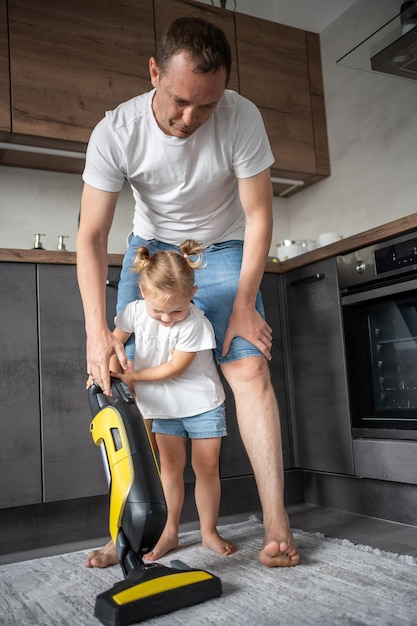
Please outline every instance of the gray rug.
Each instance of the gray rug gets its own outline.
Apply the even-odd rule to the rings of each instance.
[[[393,625],[417,625],[417,558],[394,555],[364,546],[357,546],[345,540],[328,539],[319,534],[294,531],[302,557],[302,564],[294,568],[271,570],[260,565],[257,558],[263,535],[263,527],[259,520],[251,517],[248,521],[221,527],[220,532],[238,545],[238,553],[225,558],[201,547],[198,531],[180,534],[180,550],[160,560],[167,565],[173,559],[180,559],[192,567],[205,569],[221,577],[223,585],[223,595],[219,598],[146,621],[149,626],[280,626]],[[95,596],[122,579],[121,569],[117,566],[103,570],[86,569],[84,563],[88,550],[74,553],[0,566],[0,623],[10,626],[97,626],[101,623],[93,616]]]

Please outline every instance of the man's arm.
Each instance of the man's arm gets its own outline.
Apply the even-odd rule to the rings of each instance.
[[[256,296],[264,273],[266,259],[269,252],[272,234],[272,187],[270,179],[270,168],[252,177],[238,180],[239,195],[246,218],[243,258],[238,288],[234,303],[232,315],[230,319],[223,346],[223,354],[226,354],[234,337],[239,336],[245,339],[257,347],[269,361],[272,336],[270,327],[255,309]]]
[[[107,253],[108,238],[119,194],[114,192],[104,192],[85,184],[83,189],[81,201],[80,223],[77,238],[77,276],[84,310],[87,341],[87,374],[99,383],[105,394],[110,394],[110,384],[109,363],[111,354],[115,354],[124,370],[127,366],[126,357],[122,343],[114,336],[108,327],[106,319],[106,283],[108,266]]]

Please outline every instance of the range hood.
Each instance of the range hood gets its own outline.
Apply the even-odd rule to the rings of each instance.
[[[337,64],[357,69],[380,72],[389,75],[410,80],[417,80],[417,1],[407,1],[402,4],[400,14],[395,17],[337,61]]]

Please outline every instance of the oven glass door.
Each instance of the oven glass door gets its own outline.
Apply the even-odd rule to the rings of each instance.
[[[344,306],[343,310],[348,378],[351,407],[352,426],[357,428],[400,429],[417,429],[417,293],[390,296],[374,300],[373,299]]]

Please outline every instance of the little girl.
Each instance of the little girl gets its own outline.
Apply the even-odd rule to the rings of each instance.
[[[195,500],[199,517],[203,545],[220,554],[229,555],[236,551],[236,547],[218,534],[216,529],[220,500],[219,458],[221,438],[226,435],[225,394],[213,356],[215,341],[213,328],[203,312],[191,302],[198,288],[194,284],[194,269],[201,269],[203,246],[192,240],[188,240],[179,246],[179,251],[156,251],[151,257],[146,246],[139,248],[134,264],[134,271],[140,272],[139,285],[143,299],[131,302],[116,317],[114,334],[124,344],[133,332],[135,336],[135,355],[133,371],[112,374],[134,389],[138,405],[145,419],[151,420],[160,460],[161,476],[168,512],[166,526],[156,546],[144,558],[150,561],[156,560],[178,547],[178,536],[180,517],[184,499],[184,481],[183,474],[186,462],[187,438],[191,439],[191,461],[195,476]]]

